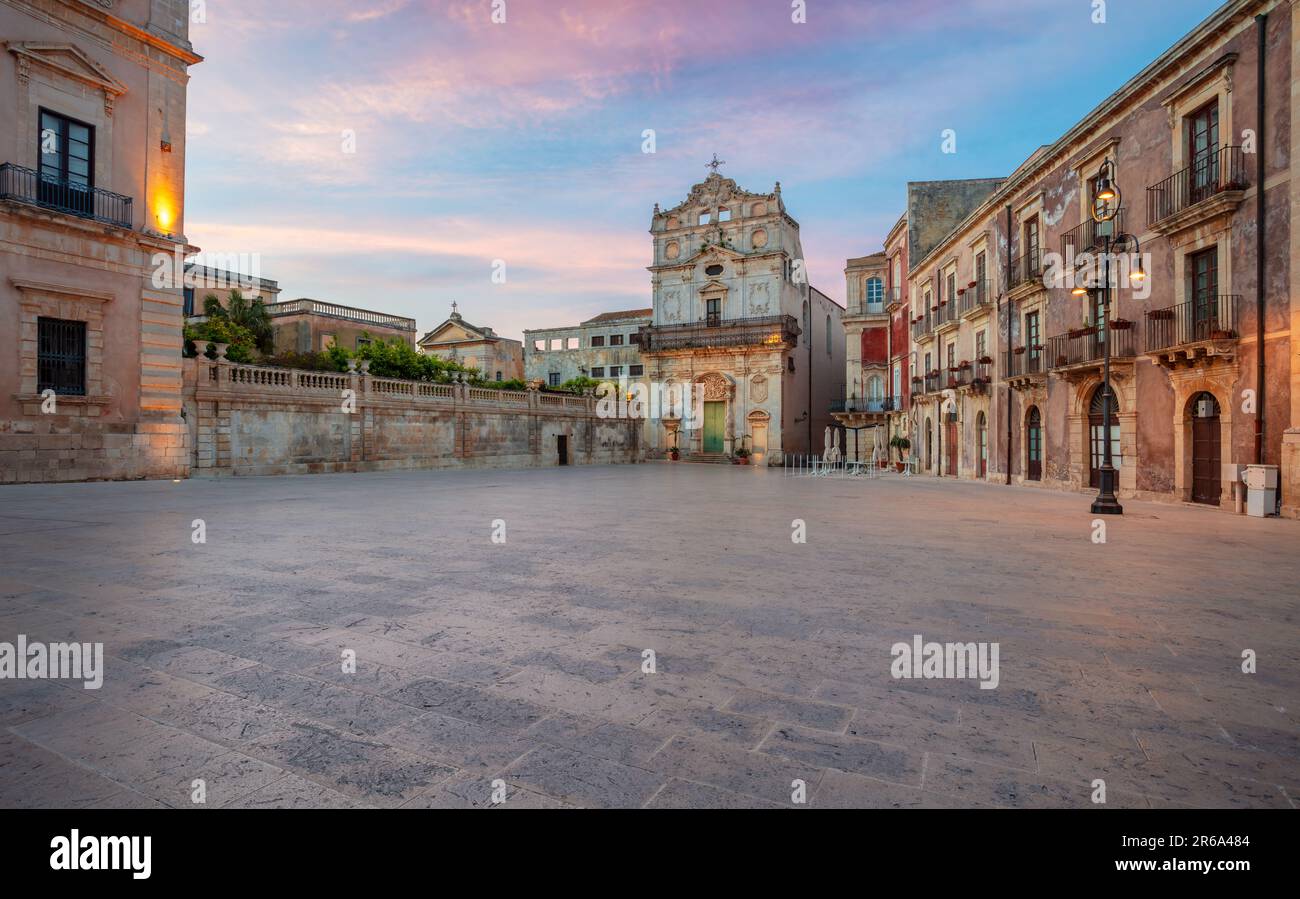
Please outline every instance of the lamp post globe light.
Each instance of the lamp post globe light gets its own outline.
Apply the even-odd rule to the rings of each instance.
[[[1110,370],[1111,348],[1110,344],[1111,292],[1110,271],[1113,261],[1113,253],[1132,244],[1133,254],[1139,256],[1138,265],[1130,271],[1130,280],[1139,282],[1146,278],[1140,260],[1140,244],[1134,235],[1117,232],[1116,221],[1121,210],[1122,198],[1117,179],[1114,161],[1108,158],[1102,164],[1095,179],[1096,191],[1091,212],[1096,226],[1096,234],[1104,239],[1101,294],[1102,312],[1098,325],[1103,354],[1102,408],[1103,412],[1102,434],[1103,456],[1098,473],[1099,491],[1091,507],[1092,514],[1123,515],[1123,509],[1115,494],[1117,472],[1113,465],[1111,427],[1113,398]],[[1077,287],[1071,292],[1078,296],[1087,296],[1087,289]]]

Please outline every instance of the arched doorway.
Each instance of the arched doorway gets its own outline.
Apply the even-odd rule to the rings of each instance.
[[[1098,386],[1092,396],[1089,405],[1088,449],[1089,459],[1089,485],[1094,488],[1100,488],[1100,470],[1103,463],[1105,450],[1104,413],[1106,398],[1102,384]],[[1117,398],[1112,387],[1110,394],[1110,436],[1112,464],[1117,472],[1121,466],[1121,430],[1118,416],[1119,410]]]
[[[981,479],[987,478],[988,464],[988,433],[986,415],[982,411],[977,414],[976,426],[977,432],[977,476]]]
[[[934,466],[933,439],[934,435],[932,421],[928,416],[925,421],[925,467],[927,471],[932,471]]]
[[[1026,480],[1042,481],[1043,444],[1042,423],[1040,409],[1036,406],[1031,406],[1028,412],[1026,426]]]
[[[1221,497],[1221,436],[1220,407],[1212,393],[1202,391],[1191,398],[1188,405],[1187,413],[1191,419],[1192,445],[1192,487],[1191,498],[1193,502],[1215,505],[1219,505]]]

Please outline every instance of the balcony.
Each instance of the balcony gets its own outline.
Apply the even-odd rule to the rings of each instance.
[[[899,404],[894,397],[876,397],[846,394],[841,387],[841,396],[837,399],[830,401],[828,412],[850,415],[876,415],[895,411]]]
[[[941,373],[936,370],[926,374],[924,380],[924,386],[923,393],[931,394],[940,392],[941,386]]]
[[[934,322],[934,314],[928,309],[922,314],[918,315],[913,319],[911,328],[912,332],[912,339],[915,341],[921,341],[930,338],[933,330]]]
[[[1083,373],[1098,368],[1102,365],[1106,340],[1096,327],[1089,326],[1049,338],[1047,350],[1048,365],[1054,371]],[[1109,333],[1111,360],[1131,361],[1136,354],[1136,331],[1131,322],[1111,322]]]
[[[938,302],[938,310],[933,313],[934,317],[933,324],[934,330],[940,332],[948,330],[959,323],[958,306],[958,297],[954,296]]]
[[[1031,347],[1019,347],[1005,354],[1004,377],[1013,388],[1023,390],[1046,381],[1046,347],[1039,344]]]
[[[994,298],[994,293],[988,280],[974,282],[959,292],[958,305],[958,314],[963,319],[991,308]]]
[[[1147,214],[1148,226],[1159,233],[1168,234],[1188,228],[1235,208],[1244,197],[1247,184],[1244,154],[1241,147],[1225,147],[1198,156],[1192,164],[1159,183],[1147,188]]]
[[[127,229],[132,228],[132,198],[109,191],[78,184],[39,173],[34,170],[8,163],[0,165],[0,200],[9,200]]]
[[[642,325],[639,330],[641,353],[649,353],[688,349],[747,346],[763,346],[775,348],[795,348],[801,331],[794,317],[789,315],[777,315],[716,320],[670,325]]]
[[[1036,249],[1015,258],[1010,265],[1010,273],[1008,291],[1028,293],[1028,288],[1033,285],[1042,286],[1043,265],[1041,249]]]
[[[983,357],[972,362],[965,362],[959,367],[958,376],[958,388],[971,393],[984,393],[992,381],[992,357]]]
[[[1061,238],[1062,255],[1064,259],[1077,261],[1081,254],[1103,252],[1106,234],[1112,235],[1124,232],[1124,212],[1122,208],[1111,222],[1096,222],[1090,217],[1063,234]]]
[[[1238,312],[1240,303],[1240,295],[1220,295],[1187,302],[1170,307],[1150,311],[1146,315],[1146,353],[1155,357],[1160,364],[1171,367],[1179,362],[1190,364],[1212,362],[1215,356],[1230,360],[1235,356],[1239,332]]]

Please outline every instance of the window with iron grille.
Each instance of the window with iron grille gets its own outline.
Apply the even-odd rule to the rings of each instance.
[[[644,365],[638,364],[628,366],[628,371],[629,376],[644,376]]]
[[[559,372],[549,372],[549,386],[556,387],[560,386],[561,383],[560,378],[561,376]]]
[[[85,395],[86,322],[38,317],[38,393],[52,388],[56,394]]]

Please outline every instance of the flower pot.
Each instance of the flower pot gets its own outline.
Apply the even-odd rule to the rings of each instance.
[[[901,461],[897,461],[894,463],[896,472],[900,473],[904,471],[905,463]]]
[[[1109,326],[1110,330],[1128,330],[1132,328],[1133,322],[1128,320],[1118,319],[1111,322]]]
[[[1016,355],[1022,355],[1026,352],[1026,348],[1022,346],[1023,347],[1018,347],[1014,348],[1013,353]]]

